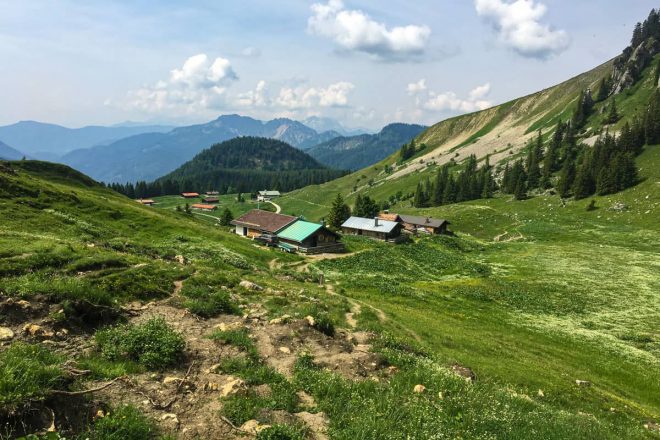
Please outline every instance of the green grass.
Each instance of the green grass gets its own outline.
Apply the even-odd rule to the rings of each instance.
[[[122,325],[98,331],[94,337],[101,356],[110,361],[124,361],[135,362],[149,369],[163,369],[174,364],[182,358],[185,345],[184,338],[168,326],[163,318],[154,318],[144,323],[136,325]]]
[[[97,440],[144,440],[160,438],[158,434],[158,429],[154,421],[146,417],[136,408],[130,405],[118,407],[109,411],[107,415],[96,420],[91,430],[82,437]]]
[[[191,214],[202,220],[216,224],[215,220],[209,217],[220,218],[225,208],[228,208],[236,218],[248,211],[257,208],[275,212],[274,206],[269,203],[265,203],[250,199],[250,194],[242,194],[246,201],[242,202],[237,202],[237,194],[227,194],[218,196],[220,200],[215,211],[203,211],[191,210]],[[186,204],[204,203],[202,200],[204,196],[192,199],[185,199],[178,195],[171,195],[167,196],[154,197],[153,200],[157,202],[153,207],[158,209],[175,210],[178,205],[182,210]]]
[[[64,373],[61,367],[63,358],[40,346],[16,342],[0,353],[0,413],[6,413],[15,410],[28,403],[44,399],[47,395],[48,391],[62,384],[64,380]]]

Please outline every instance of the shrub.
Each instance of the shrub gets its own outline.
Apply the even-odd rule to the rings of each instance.
[[[96,335],[95,339],[103,357],[111,361],[120,360],[127,360],[134,361],[150,369],[160,369],[172,365],[181,358],[185,344],[183,337],[168,326],[163,318],[154,318],[141,325],[124,325],[99,331]]]
[[[140,440],[153,439],[157,438],[158,431],[154,422],[141,413],[138,409],[130,405],[126,405],[118,408],[111,412],[106,416],[97,420],[90,432],[81,438],[89,438],[95,440]]]
[[[228,292],[220,291],[209,292],[209,288],[197,286],[189,287],[185,286],[181,293],[187,298],[184,302],[184,307],[194,314],[204,318],[208,318],[216,316],[222,313],[232,314],[237,312],[237,307],[232,301]]]
[[[49,390],[53,388],[63,380],[63,372],[60,367],[62,359],[41,346],[25,344],[16,342],[0,354],[0,409],[13,409],[29,401],[43,399]]]
[[[226,344],[232,345],[246,352],[251,358],[256,359],[258,358],[258,352],[246,329],[238,329],[236,330],[216,331],[212,333],[210,337],[211,339],[220,341]]]

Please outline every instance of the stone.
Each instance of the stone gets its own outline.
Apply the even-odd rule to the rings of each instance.
[[[291,317],[290,315],[286,314],[282,316],[277,318],[271,319],[269,322],[269,324],[273,325],[277,325],[286,323],[290,321]]]
[[[315,318],[309,315],[304,318],[308,325],[313,327],[315,324]]]
[[[583,380],[579,380],[579,379],[575,381],[577,386],[586,387],[591,386],[591,382],[589,381]]]
[[[167,376],[169,377],[165,377],[163,381],[163,384],[167,385],[172,384],[177,384],[183,380],[182,378],[171,376]]]
[[[166,413],[161,416],[161,421],[166,422],[166,424],[171,426],[172,428],[176,429],[178,428],[180,423],[178,418],[176,414],[172,413]]]
[[[186,263],[186,260],[184,256],[182,255],[176,255],[174,259],[180,264],[182,264],[182,265]]]
[[[250,281],[244,280],[242,280],[239,284],[239,286],[247,290],[259,291],[263,291],[263,287],[257,284]]]
[[[220,390],[220,386],[218,383],[214,382],[209,382],[205,384],[204,385],[203,390],[209,392],[218,391]]]
[[[29,301],[25,300],[20,300],[15,303],[18,305],[23,309],[27,309],[30,308],[31,304]]]
[[[233,323],[221,323],[214,326],[213,328],[220,331],[224,332],[237,330],[241,328],[242,328],[243,324],[239,322],[235,322]]]
[[[214,364],[206,371],[208,375],[209,374],[214,374],[221,370],[221,364]]]
[[[0,327],[0,341],[7,341],[13,339],[15,335],[13,331],[10,328],[6,327]]]
[[[545,397],[543,390],[539,389],[537,393],[538,397]]]
[[[252,419],[244,423],[240,428],[243,431],[253,435],[257,435],[260,432],[270,427],[271,425],[261,424],[256,420]]]
[[[40,325],[34,324],[28,324],[23,327],[23,331],[33,337],[53,338],[54,332],[47,330],[43,329]]]
[[[230,395],[236,394],[243,389],[245,385],[244,381],[240,379],[236,379],[232,378],[220,389],[220,393],[221,397],[226,397]]]
[[[426,387],[425,386],[421,384],[418,384],[414,386],[413,391],[415,393],[419,393],[417,394],[423,393],[426,389]]]
[[[290,354],[291,352],[291,351],[288,347],[282,346],[283,347],[279,347],[279,351],[282,353],[286,354]]]
[[[476,380],[476,376],[474,372],[469,368],[458,364],[455,364],[451,366],[451,368],[452,372],[465,379],[465,380],[469,382],[473,382]]]

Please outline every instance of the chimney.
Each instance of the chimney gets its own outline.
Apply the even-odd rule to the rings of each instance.
[[[430,218],[428,217],[427,216],[426,221],[427,224],[430,223]]]
[[[385,215],[386,214],[389,214],[389,209],[387,209],[383,211]]]
[[[325,220],[323,217],[321,220],[321,225],[324,226],[326,225]]]
[[[379,226],[379,219],[378,217],[374,217],[374,226],[377,227]]]

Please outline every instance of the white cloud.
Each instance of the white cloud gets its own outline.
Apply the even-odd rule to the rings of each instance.
[[[251,90],[247,92],[238,95],[236,100],[236,104],[241,107],[262,107],[270,105],[270,100],[267,95],[266,81],[260,80],[257,84],[255,90]]]
[[[250,47],[245,47],[241,52],[241,56],[248,58],[256,58],[260,56],[261,55],[261,51],[260,49],[255,47],[249,46]]]
[[[344,107],[348,105],[348,96],[355,86],[349,82],[343,81],[329,85],[325,88],[320,88],[312,87],[308,88],[304,87],[282,87],[275,101],[277,105],[289,109],[298,109],[316,107]]]
[[[569,47],[570,41],[567,33],[563,30],[556,30],[545,24],[539,22],[547,12],[547,8],[543,3],[538,3],[533,0],[475,0],[476,12],[490,23],[498,34],[500,40],[507,46],[511,48],[522,56],[543,59],[562,52]]]
[[[485,84],[477,87],[470,91],[469,96],[470,100],[478,100],[486,96],[490,93],[490,90],[491,86],[489,82]]]
[[[414,83],[409,83],[407,86],[407,93],[410,95],[415,95],[424,91],[427,89],[426,83],[426,79],[420,79],[420,80]]]
[[[142,111],[154,113],[172,111],[178,113],[186,113],[190,114],[208,109],[221,108],[226,101],[227,86],[238,79],[229,61],[219,57],[211,62],[206,54],[199,54],[188,58],[180,69],[173,69],[168,79],[159,81],[154,85],[141,88],[128,93],[128,106]]]
[[[434,111],[448,111],[458,113],[464,113],[483,110],[492,106],[492,102],[484,99],[490,91],[490,83],[485,84],[477,87],[470,91],[467,99],[460,98],[456,93],[450,91],[442,93],[438,93],[430,91],[425,99],[416,98],[417,105],[421,105],[425,110]]]
[[[431,32],[430,27],[423,25],[415,25],[399,26],[388,29],[386,25],[375,21],[362,11],[345,9],[343,2],[339,0],[329,0],[326,4],[316,3],[311,6],[313,14],[308,20],[308,31],[312,34],[330,38],[344,50],[366,53],[380,60],[398,61],[421,55],[426,48]]]

